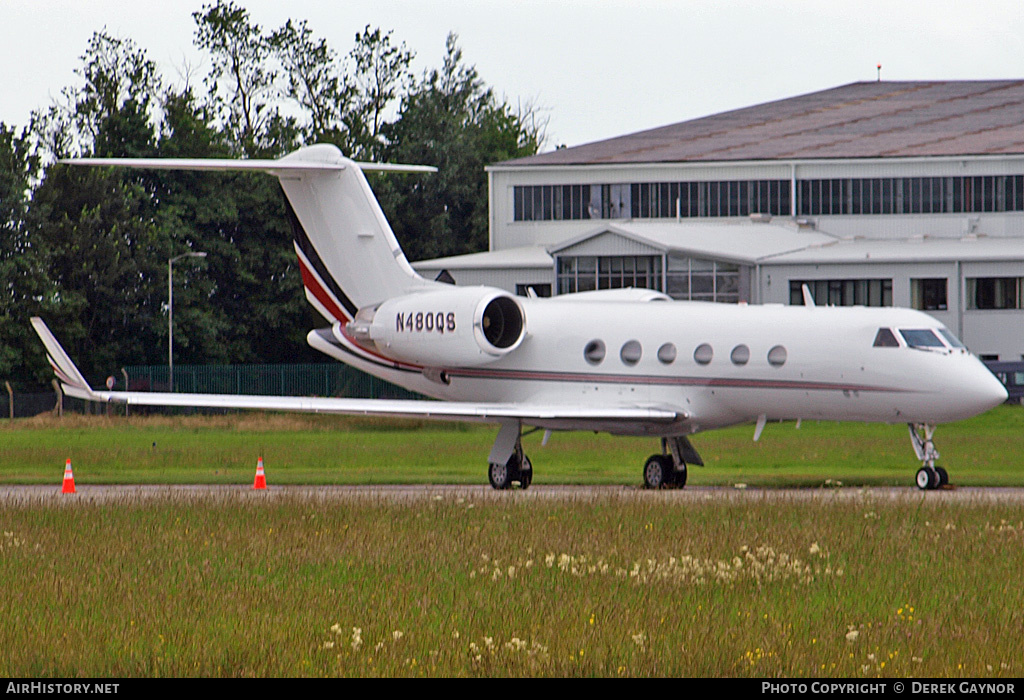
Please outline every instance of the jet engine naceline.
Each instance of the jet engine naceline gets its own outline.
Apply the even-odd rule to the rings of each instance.
[[[526,318],[520,302],[513,296],[501,290],[484,287],[453,288],[449,289],[420,292],[390,299],[372,307],[361,309],[346,328],[348,335],[365,347],[372,345],[377,352],[393,360],[438,368],[474,366],[490,363],[514,351],[526,337]]]

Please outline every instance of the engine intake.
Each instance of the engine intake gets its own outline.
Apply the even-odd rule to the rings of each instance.
[[[481,326],[485,338],[492,347],[503,350],[513,347],[521,341],[523,334],[523,314],[518,304],[509,296],[498,296],[487,303],[481,315]]]

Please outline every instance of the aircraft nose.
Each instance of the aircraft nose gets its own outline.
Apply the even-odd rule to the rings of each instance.
[[[978,371],[972,374],[970,381],[962,395],[963,400],[968,403],[980,413],[991,409],[1005,402],[1009,396],[1003,384],[983,365],[979,361]]]

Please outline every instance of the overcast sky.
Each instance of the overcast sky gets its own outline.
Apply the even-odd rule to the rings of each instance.
[[[1019,0],[940,0],[904,2],[897,0],[460,0],[237,0],[264,29],[278,28],[287,18],[304,19],[341,54],[349,52],[354,34],[368,24],[390,30],[417,54],[416,73],[440,64],[447,32],[458,32],[466,61],[475,65],[485,82],[510,100],[534,101],[548,118],[548,149],[558,144],[574,145],[853,82],[876,79],[876,65],[881,63],[883,80],[984,79],[1024,78],[1024,7]],[[203,0],[0,0],[0,121],[23,127],[32,110],[50,105],[64,86],[79,83],[75,71],[92,33],[103,28],[115,36],[131,38],[156,62],[166,80],[175,81],[187,65],[197,83],[209,68],[192,45],[194,26],[191,13],[201,8]]]

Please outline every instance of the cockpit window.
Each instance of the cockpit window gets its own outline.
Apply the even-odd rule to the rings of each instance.
[[[898,341],[892,331],[887,328],[880,328],[877,333],[873,345],[875,347],[899,347]]]
[[[965,347],[959,339],[946,328],[940,328],[938,331],[951,347],[955,349],[965,349]]]
[[[914,348],[939,348],[943,349],[946,347],[932,329],[900,329],[899,331],[909,347]]]

